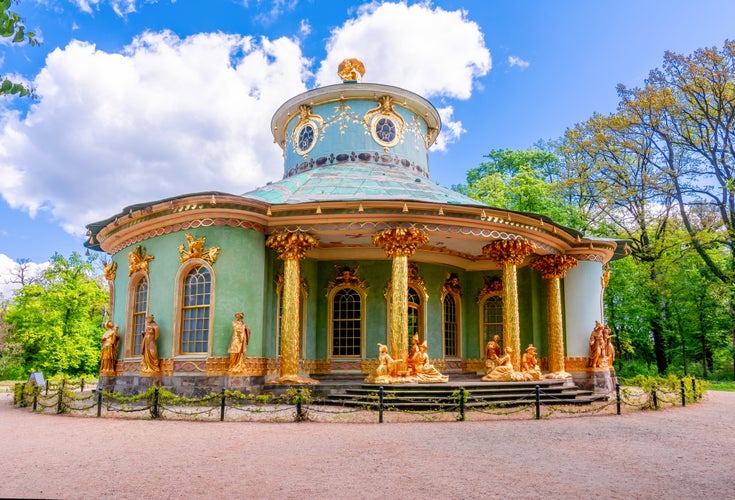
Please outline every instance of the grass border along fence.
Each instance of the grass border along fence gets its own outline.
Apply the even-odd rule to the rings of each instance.
[[[394,420],[405,421],[407,415],[422,421],[479,419],[498,417],[524,418],[524,413],[530,413],[529,418],[542,419],[555,414],[565,416],[601,414],[621,414],[623,406],[643,410],[655,410],[668,406],[683,406],[701,401],[707,384],[695,378],[652,378],[640,376],[627,381],[624,387],[617,385],[614,393],[606,400],[581,406],[541,402],[541,394],[548,397],[538,385],[534,391],[514,401],[495,404],[486,404],[474,399],[471,393],[461,388],[448,397],[432,400],[433,410],[415,410],[405,409],[399,396],[381,387],[365,403],[356,407],[339,406],[314,398],[308,388],[296,387],[279,396],[268,394],[255,395],[222,389],[221,393],[212,393],[201,398],[187,398],[158,387],[151,387],[146,393],[128,397],[94,388],[85,392],[84,379],[77,380],[63,379],[59,383],[49,382],[43,387],[20,382],[14,386],[14,404],[18,407],[26,407],[37,413],[76,414],[99,417],[119,414],[128,418],[255,421],[280,422],[308,421],[373,422],[383,423],[385,414],[402,416]]]

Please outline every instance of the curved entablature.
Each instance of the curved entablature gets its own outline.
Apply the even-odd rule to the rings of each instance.
[[[200,193],[195,195],[140,205],[105,221],[90,225],[90,239],[85,246],[113,254],[156,236],[203,227],[218,226],[238,228],[270,234],[277,230],[309,232],[320,240],[319,248],[310,251],[309,256],[319,259],[339,259],[349,256],[374,259],[383,258],[370,242],[374,233],[390,227],[408,227],[421,229],[429,235],[429,242],[416,253],[416,260],[435,260],[469,270],[495,268],[484,256],[481,248],[494,239],[525,239],[534,244],[534,255],[568,255],[604,263],[619,257],[618,241],[585,238],[579,233],[556,225],[541,217],[489,208],[389,200],[321,203],[316,202],[293,205],[270,205],[248,198],[224,194]],[[91,227],[101,228],[92,233]]]

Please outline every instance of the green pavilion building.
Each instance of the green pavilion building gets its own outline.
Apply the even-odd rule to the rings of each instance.
[[[313,89],[288,100],[276,112],[270,125],[275,142],[283,149],[283,178],[246,193],[198,192],[130,206],[107,219],[88,225],[87,247],[110,255],[105,271],[111,293],[111,321],[119,327],[120,337],[114,369],[101,374],[102,387],[133,394],[156,383],[181,394],[194,395],[227,388],[258,392],[269,384],[305,384],[331,377],[365,378],[377,367],[380,343],[388,345],[394,359],[404,358],[414,335],[427,344],[432,363],[451,380],[483,377],[487,344],[496,335],[513,350],[514,367],[528,343],[537,347],[542,371],[550,377],[567,378],[581,387],[610,391],[610,367],[589,366],[590,332],[602,318],[607,262],[624,255],[624,247],[617,240],[589,238],[544,216],[493,208],[430,181],[428,151],[440,132],[441,120],[435,108],[424,98],[400,87],[361,82],[361,62],[349,59],[339,67],[345,83]],[[238,311],[249,328],[246,354],[233,371],[231,343]],[[152,341],[159,363],[151,371],[145,352]],[[146,339],[148,316],[156,334]]]

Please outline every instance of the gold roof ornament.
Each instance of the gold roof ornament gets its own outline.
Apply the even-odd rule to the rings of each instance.
[[[339,64],[337,73],[345,83],[360,83],[365,71],[365,66],[361,60],[354,58],[349,58],[344,60]]]

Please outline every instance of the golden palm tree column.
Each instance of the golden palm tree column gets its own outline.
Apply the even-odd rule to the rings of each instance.
[[[267,383],[272,384],[319,384],[316,380],[299,376],[300,328],[300,261],[309,249],[318,246],[318,241],[308,233],[282,231],[271,235],[266,242],[266,246],[277,252],[280,259],[284,261],[284,279],[282,292],[281,347],[280,376]]]
[[[373,237],[374,245],[382,247],[388,257],[392,259],[391,314],[390,330],[388,339],[392,358],[404,361],[404,370],[408,355],[408,257],[414,254],[417,247],[428,242],[428,236],[425,231],[416,229],[395,227],[383,230]]]
[[[512,362],[515,369],[520,369],[521,352],[520,339],[520,327],[517,276],[517,267],[521,265],[527,256],[531,254],[534,249],[534,244],[524,239],[516,239],[514,240],[496,240],[484,246],[482,250],[485,257],[503,266],[503,293],[502,297],[503,305],[503,345],[512,347]]]
[[[561,299],[561,280],[565,277],[567,270],[577,266],[577,259],[571,256],[555,255],[547,255],[534,259],[529,266],[540,273],[542,277],[547,283],[547,309],[548,327],[549,373],[545,378],[570,378],[572,374],[566,373],[564,357],[565,349],[563,335],[563,321]]]

